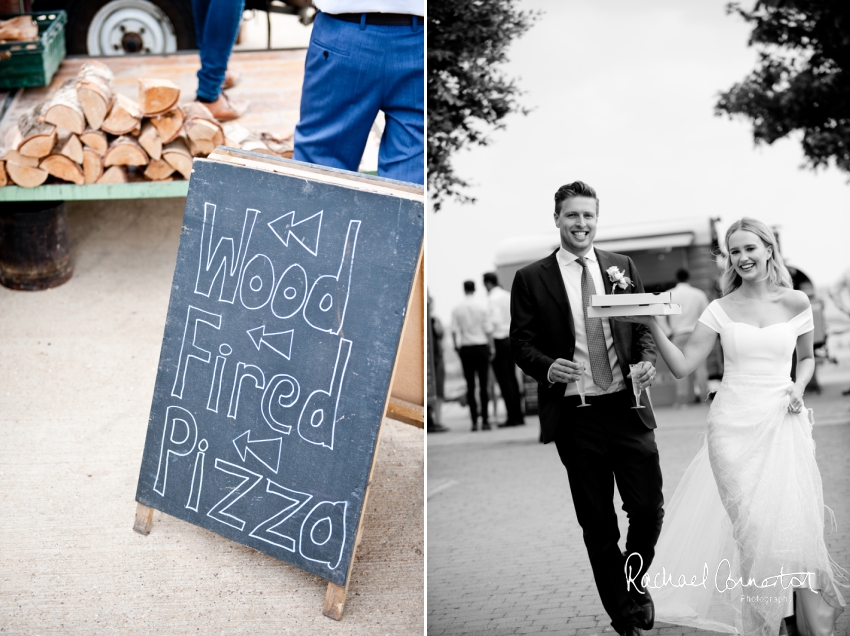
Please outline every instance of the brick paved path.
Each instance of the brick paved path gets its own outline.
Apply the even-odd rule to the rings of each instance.
[[[467,411],[454,404],[444,410],[444,422],[452,432],[428,435],[427,570],[427,619],[429,635],[489,635],[556,633],[564,636],[613,633],[597,593],[570,496],[566,473],[559,461],[555,447],[537,443],[539,424],[535,417],[524,427],[470,434]],[[850,399],[839,395],[847,380],[826,386],[824,395],[807,398],[807,406],[814,407],[817,424],[814,430],[819,466],[823,477],[825,502],[834,510],[840,530],[827,535],[827,547],[835,560],[850,570]],[[683,411],[659,408],[657,436],[664,479],[664,499],[668,500],[697,449],[708,408],[700,406]],[[648,635],[710,634],[715,632],[658,624]],[[850,635],[850,609],[842,615],[834,635]],[[627,525],[618,497],[616,502],[622,535]]]

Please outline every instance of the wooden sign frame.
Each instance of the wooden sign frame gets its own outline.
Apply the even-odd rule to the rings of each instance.
[[[406,305],[406,309],[385,399],[360,511],[356,534],[344,586],[329,581],[322,613],[338,621],[342,618],[353,565],[362,535],[365,513],[381,439],[385,418],[389,417],[424,428],[424,393],[422,386],[416,387],[405,386],[399,391],[404,397],[394,396],[399,378],[403,360],[410,366],[411,361],[424,369],[424,343],[416,341],[417,331],[420,341],[424,335],[424,317],[410,311],[413,307],[424,310],[424,298],[417,298],[423,291],[423,265],[424,233]],[[386,183],[367,177],[358,178],[350,173],[313,165],[277,159],[262,155],[221,147],[209,156],[209,160],[308,179],[313,178],[324,183],[341,185],[358,190],[424,202],[424,190],[412,184]],[[138,501],[133,529],[144,536],[151,532],[154,509]],[[410,399],[421,401],[422,407]],[[418,385],[423,384],[420,374]],[[405,356],[405,345],[409,350]]]

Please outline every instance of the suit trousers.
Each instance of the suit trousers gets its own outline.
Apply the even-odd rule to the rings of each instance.
[[[616,482],[629,521],[626,542],[626,555],[638,552],[643,560],[643,570],[632,573],[631,579],[638,582],[652,561],[663,518],[662,478],[654,432],[643,424],[636,411],[631,409],[630,397],[626,390],[611,394],[586,398],[591,407],[577,408],[580,403],[578,396],[565,397],[555,441],[560,458],[567,470],[577,519],[582,529],[596,584],[604,607],[612,620],[612,625],[618,632],[630,625],[640,625],[640,609],[637,604],[648,600],[632,586],[628,587],[625,571],[626,559],[618,544],[620,537],[617,515],[613,503],[613,489]],[[628,561],[637,568],[637,558]]]
[[[379,111],[385,114],[385,126],[379,149],[378,176],[420,184],[424,183],[424,27],[421,19],[412,17],[410,26],[393,26],[349,23],[320,12],[316,15],[306,59],[299,120],[294,133],[294,159],[357,172],[374,121]]]
[[[493,369],[504,401],[507,413],[507,423],[518,424],[524,421],[520,400],[520,392],[516,374],[516,368],[510,350],[510,338],[494,339],[495,349],[495,357],[492,362]]]
[[[468,346],[461,346],[459,352],[467,387],[466,396],[473,425],[477,423],[479,415],[479,409],[476,403],[475,389],[477,376],[479,385],[480,413],[484,424],[488,424],[488,404],[489,400],[488,387],[489,365],[489,347],[485,345],[472,345]]]

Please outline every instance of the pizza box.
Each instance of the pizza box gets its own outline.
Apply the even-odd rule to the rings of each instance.
[[[592,295],[590,305],[594,307],[609,307],[623,305],[646,305],[653,304],[672,303],[671,292],[661,292],[659,293],[645,293]]]
[[[587,306],[587,317],[607,318],[623,316],[654,315],[674,315],[683,313],[681,304],[669,303],[654,303],[652,304],[643,304],[639,305],[633,304],[620,304],[616,306],[605,307]]]

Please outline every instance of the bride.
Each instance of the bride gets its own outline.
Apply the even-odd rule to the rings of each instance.
[[[813,412],[804,408],[803,392],[814,371],[812,311],[806,294],[794,290],[771,230],[760,221],[746,217],[733,224],[726,233],[727,263],[721,279],[722,297],[709,305],[682,351],[670,342],[656,317],[629,317],[625,320],[649,324],[662,357],[677,379],[687,376],[712,350],[719,335],[724,353],[724,376],[708,417],[707,439],[683,477],[669,505],[651,568],[635,585],[651,589],[658,621],[752,636],[777,636],[784,617],[796,613],[797,630],[803,636],[830,636],[845,602],[834,581],[841,571],[829,558],[823,537],[825,506],[812,436]],[[797,352],[796,382],[789,379],[794,348]],[[630,558],[626,565],[637,573],[639,564]]]

